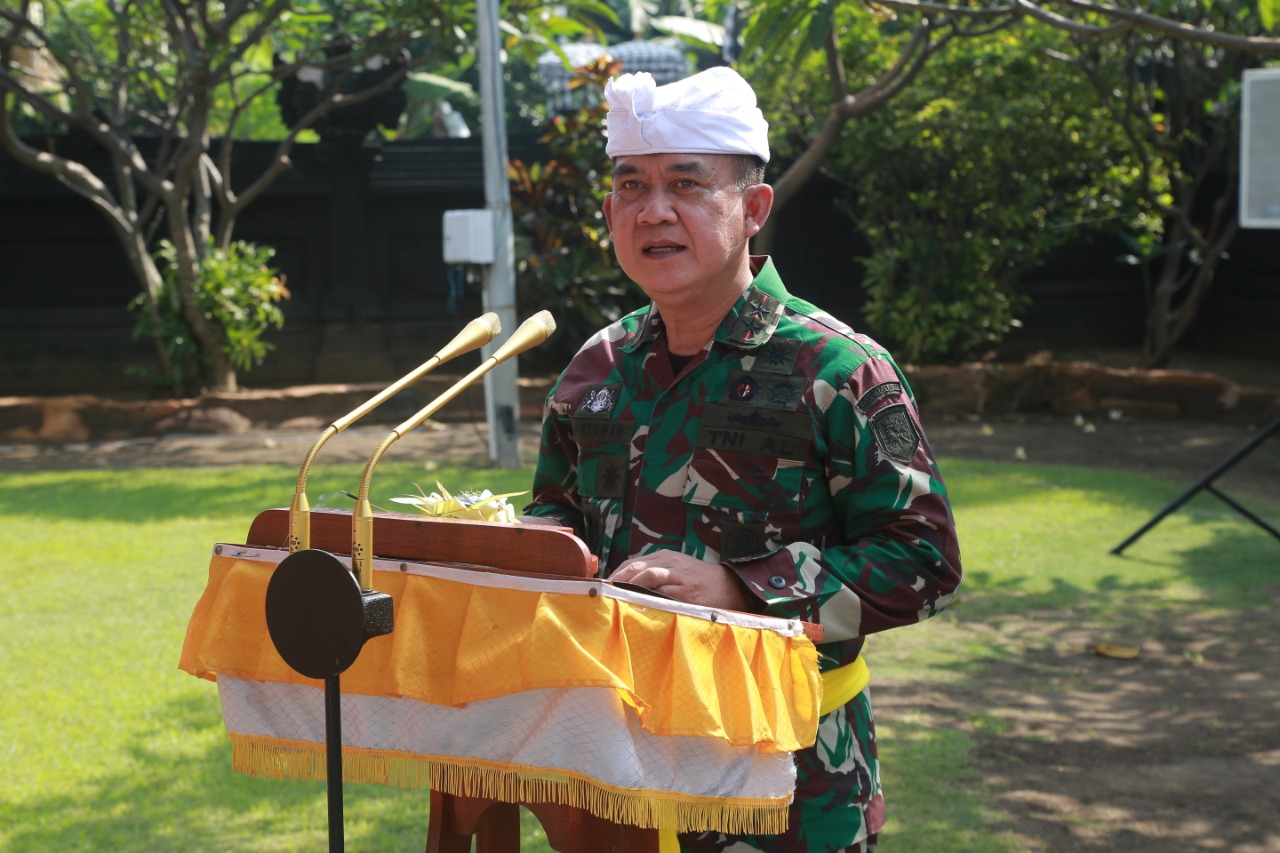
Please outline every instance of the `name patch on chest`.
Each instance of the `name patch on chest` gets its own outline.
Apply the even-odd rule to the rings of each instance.
[[[695,447],[752,453],[779,459],[802,461],[806,458],[812,424],[804,413],[763,410],[745,410],[730,405],[712,404],[707,406],[700,420],[695,439]]]
[[[702,424],[699,428],[695,441],[695,446],[701,448],[747,452],[780,459],[803,461],[807,450],[807,443],[776,434],[752,430],[718,428]]]
[[[636,422],[627,420],[606,420],[594,417],[586,417],[572,416],[571,420],[573,437],[578,444],[601,444],[617,442],[629,445],[636,431]]]

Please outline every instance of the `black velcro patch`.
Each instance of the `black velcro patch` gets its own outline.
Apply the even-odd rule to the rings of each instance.
[[[627,482],[628,457],[618,454],[602,454],[596,458],[596,478],[594,496],[601,498],[620,498],[624,496]]]
[[[726,522],[722,524],[720,559],[724,561],[738,560],[765,555],[768,551],[768,538],[765,532],[765,526],[761,523],[748,523]]]
[[[875,414],[870,420],[869,424],[878,450],[881,455],[903,464],[910,463],[921,443],[921,437],[904,404],[896,404],[885,408]]]

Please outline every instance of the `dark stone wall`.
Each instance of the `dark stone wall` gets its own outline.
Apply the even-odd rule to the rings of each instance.
[[[445,210],[484,206],[480,144],[474,140],[441,140],[388,145],[379,152],[322,145],[298,146],[293,167],[240,217],[236,237],[275,247],[275,265],[285,274],[291,297],[282,304],[286,324],[265,337],[275,348],[263,365],[244,376],[253,387],[273,387],[303,383],[376,381],[408,372],[482,310],[479,289],[473,285],[452,299],[442,255],[442,221]],[[150,387],[126,368],[155,361],[151,343],[131,339],[134,315],[125,308],[138,286],[105,218],[88,202],[49,179],[22,169],[0,155],[0,395],[103,392],[146,394]],[[246,175],[258,172],[274,146],[239,143],[236,157]]]
[[[292,297],[284,303],[285,327],[266,336],[276,348],[262,366],[241,377],[250,387],[269,388],[303,384],[389,381],[418,365],[482,310],[478,284],[452,293],[442,254],[442,220],[445,210],[483,206],[483,173],[479,139],[394,142],[375,152],[317,144],[297,147],[293,167],[239,219],[237,237],[274,247]],[[106,220],[90,204],[48,178],[20,168],[0,152],[0,396],[94,393],[146,396],[151,386],[126,372],[129,366],[155,362],[150,342],[131,340],[134,317],[125,307],[138,288]],[[1005,353],[1032,352],[1039,348],[1138,347],[1142,341],[1143,299],[1135,268],[1120,264],[1121,245],[1101,242],[1073,247],[1030,277],[1024,287],[1033,300],[1022,329],[1010,338]],[[861,329],[862,273],[857,259],[867,252],[849,218],[833,209],[833,185],[817,180],[784,211],[775,259],[791,290]],[[1280,233],[1249,230],[1236,241],[1187,346],[1224,353],[1276,358],[1273,330],[1280,324]],[[273,145],[237,144],[237,177],[258,173]],[[532,140],[511,140],[510,156],[536,160],[539,150]],[[520,306],[522,316],[540,306]]]

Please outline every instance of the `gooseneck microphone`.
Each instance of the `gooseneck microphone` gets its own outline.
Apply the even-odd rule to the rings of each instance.
[[[362,590],[370,588],[372,566],[373,512],[368,497],[373,470],[390,446],[406,433],[427,419],[469,386],[499,364],[544,342],[555,330],[555,322],[550,312],[543,310],[525,320],[510,338],[479,366],[426,406],[392,430],[373,452],[365,466],[359,488],[356,507],[352,517],[352,569]]]
[[[332,423],[318,437],[307,454],[300,469],[289,515],[288,546],[291,553],[310,548],[310,507],[305,492],[309,469],[323,446],[330,439],[437,366],[465,353],[476,349],[492,341],[501,331],[501,323],[497,313],[489,312],[471,321],[444,347],[424,363],[352,411]]]

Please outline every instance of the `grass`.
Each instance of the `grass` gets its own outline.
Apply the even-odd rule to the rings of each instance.
[[[212,543],[240,541],[258,510],[288,504],[294,472],[278,466],[249,467],[0,474],[0,579],[9,593],[0,600],[0,804],[0,849],[8,851],[253,851],[325,849],[326,831],[325,785],[263,780],[235,774],[214,688],[175,667],[187,619],[203,587]],[[876,637],[869,653],[877,681],[980,679],[992,661],[1014,659],[1039,638],[1012,638],[1001,628],[1005,616],[1063,612],[1138,641],[1166,616],[1191,608],[1243,612],[1259,591],[1275,584],[1276,542],[1211,499],[1193,501],[1117,558],[1107,552],[1176,494],[1174,485],[1134,475],[1071,468],[951,461],[944,466],[956,508],[967,574],[963,595],[954,608],[927,625]],[[939,727],[922,711],[881,718],[881,749],[890,786],[890,820],[882,851],[1016,852],[1019,841],[1005,831],[973,772],[972,734],[999,732],[1000,720],[973,709],[971,726]],[[345,791],[347,845],[362,852],[422,850],[427,822],[426,792],[348,784]],[[437,478],[450,490],[487,486],[497,492],[527,489],[528,471],[431,470],[410,463],[387,463],[373,479],[373,503],[387,507],[391,496],[433,489]],[[360,466],[319,467],[307,486],[313,506],[347,506]],[[1278,509],[1253,507],[1269,519]]]

